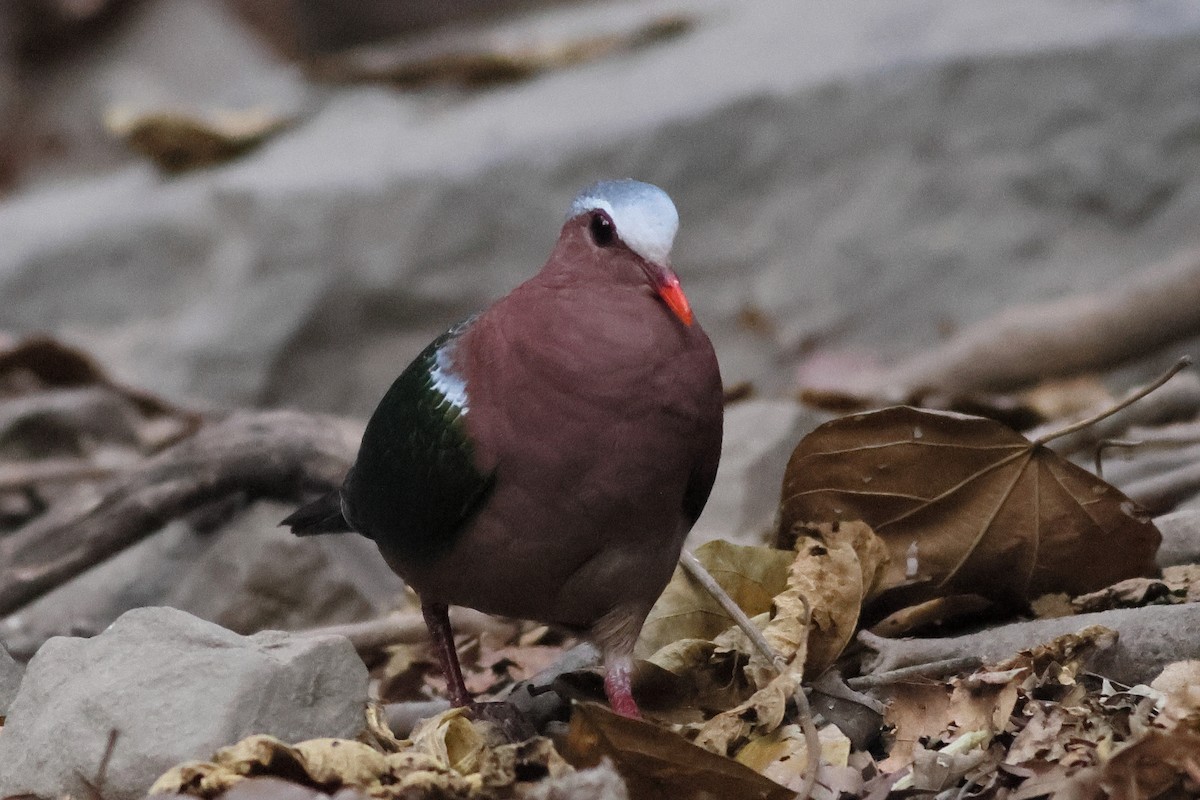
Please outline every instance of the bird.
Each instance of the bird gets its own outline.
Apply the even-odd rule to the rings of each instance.
[[[574,197],[553,249],[541,270],[488,308],[453,325],[429,344],[396,378],[369,419],[355,460],[340,487],[301,507],[281,522],[299,536],[354,531],[373,540],[385,561],[417,594],[453,706],[470,706],[448,616],[450,604],[555,625],[592,639],[602,655],[605,694],[615,714],[640,717],[631,689],[634,644],[650,610],[670,579],[687,535],[706,504],[715,480],[722,446],[723,408],[722,380],[714,348],[695,316],[669,259],[680,220],[669,194],[649,183],[623,178],[593,183]]]

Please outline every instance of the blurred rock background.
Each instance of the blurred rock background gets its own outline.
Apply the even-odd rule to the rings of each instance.
[[[1200,239],[1200,6],[1190,0],[719,0],[620,2],[337,2],[333,0],[13,0],[0,7],[0,325],[12,337],[47,331],[94,354],[117,379],[196,407],[287,406],[364,417],[402,366],[443,327],[504,293],[541,266],[574,191],[600,177],[636,176],[670,191],[683,217],[674,260],[699,317],[716,344],[727,383],[752,382],[756,398],[730,407],[723,474],[695,537],[757,538],[771,521],[786,456],[816,418],[789,400],[798,365],[826,351],[887,364],[1009,305],[1103,287]],[[263,578],[296,543],[271,527],[283,509],[256,506],[212,536],[177,524],[6,622],[10,648],[27,655],[48,633],[98,629],[127,607],[167,601],[243,631],[359,618],[383,608],[396,587],[360,566],[371,554],[310,551],[280,583]],[[195,150],[239,150],[238,158],[188,170]],[[171,140],[180,117],[199,125]],[[291,582],[307,592],[253,589]]]

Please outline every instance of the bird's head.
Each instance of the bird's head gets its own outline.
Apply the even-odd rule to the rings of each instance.
[[[670,253],[679,222],[678,214],[670,197],[662,189],[647,183],[626,179],[597,182],[582,190],[572,202],[564,230],[564,238],[592,253],[592,262],[601,264],[611,271],[606,277],[610,280],[644,280],[664,303],[685,325],[692,325],[693,316],[689,303],[670,264]]]

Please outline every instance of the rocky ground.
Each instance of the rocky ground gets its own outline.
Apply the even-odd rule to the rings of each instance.
[[[311,23],[327,3],[155,2],[31,3],[0,11],[0,135],[6,155],[0,171],[0,329],[9,335],[0,365],[0,569],[11,575],[48,507],[69,520],[123,475],[231,409],[291,408],[339,415],[352,432],[409,357],[448,324],[506,291],[541,265],[572,193],[595,178],[632,175],[667,188],[683,218],[673,262],[719,354],[727,384],[749,396],[730,403],[719,483],[690,544],[721,538],[762,545],[772,531],[785,467],[797,442],[833,412],[795,402],[796,390],[818,386],[922,403],[894,368],[976,336],[1005,349],[1027,366],[1006,384],[959,386],[942,407],[995,412],[1042,379],[1086,378],[1059,394],[1067,407],[1021,397],[1034,421],[1060,422],[1151,376],[1199,342],[1195,223],[1200,203],[1200,7],[1186,0],[925,0],[512,3],[443,25],[411,3],[415,17],[391,18],[368,2],[338,30]],[[102,798],[139,797],[166,768],[261,732],[288,741],[361,735],[370,720],[343,717],[367,696],[361,660],[337,641],[257,632],[330,627],[374,618],[395,607],[402,588],[363,540],[297,541],[274,526],[295,500],[282,493],[211,497],[115,548],[116,555],[8,611],[0,624],[0,794],[86,795],[102,772]],[[1189,531],[1196,502],[1195,447],[1110,463],[1107,477],[1158,513],[1181,507]],[[1079,346],[1075,362],[1050,361],[1048,344],[995,314],[1084,298],[1128,313]],[[1195,418],[1200,390],[1184,376],[1169,385],[1178,403],[1143,425]],[[1166,536],[1161,565],[1195,563],[1197,552],[1185,534]],[[320,697],[325,712],[293,720],[297,696]],[[48,332],[63,346],[22,351],[23,339]],[[32,480],[30,463],[53,457],[57,478]],[[1086,463],[1089,443],[1072,442],[1073,457]],[[373,41],[364,31],[408,34]],[[1052,305],[1056,319],[1084,320]]]

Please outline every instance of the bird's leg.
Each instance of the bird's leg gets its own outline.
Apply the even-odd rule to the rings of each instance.
[[[605,670],[605,692],[613,711],[622,716],[635,719],[641,718],[638,707],[632,695],[631,684],[633,665],[632,655],[637,638],[649,607],[640,605],[628,604],[614,607],[593,624],[592,637],[602,651]]]
[[[605,691],[611,707],[614,712],[624,717],[635,719],[641,719],[640,712],[631,692],[632,659],[629,654],[605,659],[605,676],[604,681]]]
[[[439,663],[447,683],[447,689],[452,705],[458,707],[472,705],[472,698],[465,686],[448,615],[448,605],[440,603],[422,603],[422,613],[430,634]]]

